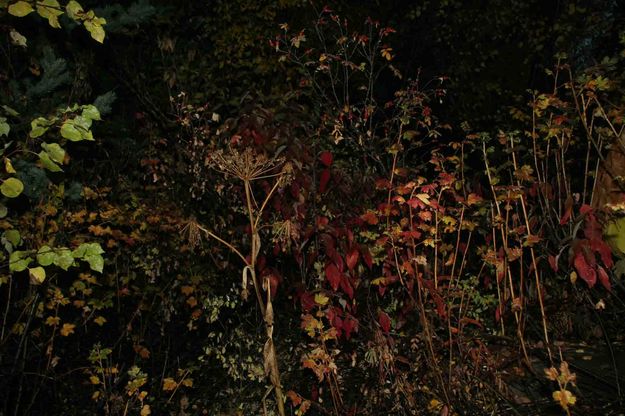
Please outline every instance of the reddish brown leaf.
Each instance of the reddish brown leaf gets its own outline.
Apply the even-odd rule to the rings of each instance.
[[[344,320],[343,321],[343,328],[344,334],[346,339],[350,339],[351,337],[352,332],[357,332],[358,330],[358,321],[357,321],[351,316],[346,316]]]
[[[338,288],[341,280],[341,275],[337,267],[334,263],[328,263],[325,268],[326,278],[335,292]]]
[[[368,248],[366,247],[361,247],[361,249],[360,250],[363,256],[363,260],[369,269],[371,269],[373,265],[373,260]]]
[[[573,199],[570,195],[566,200],[565,205],[565,212],[560,221],[560,224],[563,225],[569,222],[572,212],[573,203]]]
[[[350,271],[353,271],[355,267],[357,264],[359,258],[359,254],[358,249],[354,248],[348,253],[347,253],[345,257],[347,266]]]
[[[391,320],[389,316],[385,312],[381,311],[380,310],[378,317],[378,321],[382,329],[385,333],[389,333],[391,326]]]
[[[330,167],[333,161],[333,157],[332,153],[328,151],[325,151],[320,154],[319,159],[323,165],[327,166],[325,167]]]
[[[597,277],[596,272],[587,262],[581,249],[574,257],[574,265],[580,277],[587,283],[589,287],[593,287],[596,283]]]
[[[552,255],[549,255],[548,257],[548,261],[553,271],[556,272],[558,271],[558,266],[556,257]]]
[[[340,286],[344,293],[346,293],[350,299],[353,299],[354,293],[354,291],[350,282],[347,276],[346,275],[342,275],[340,281]]]

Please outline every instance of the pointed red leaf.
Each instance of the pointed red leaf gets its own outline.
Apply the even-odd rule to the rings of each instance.
[[[552,255],[549,255],[548,257],[548,261],[551,267],[554,272],[557,272],[558,270],[557,258]]]
[[[378,317],[378,321],[382,329],[385,333],[389,333],[391,326],[391,321],[389,315],[382,311],[380,311]]]
[[[344,293],[347,294],[350,299],[353,299],[354,293],[354,291],[350,282],[347,276],[346,275],[342,275],[340,281],[340,286]]]
[[[575,256],[574,261],[574,265],[580,277],[587,283],[589,287],[593,287],[595,285],[597,278],[596,272],[587,262],[582,251],[579,251]]]
[[[359,258],[359,254],[358,249],[354,248],[348,253],[347,253],[345,257],[347,266],[350,271],[354,271],[353,270],[357,264]]]
[[[341,280],[341,275],[337,267],[334,263],[328,263],[325,268],[326,278],[335,292],[338,288]]]
[[[328,151],[325,151],[320,154],[319,159],[323,165],[327,166],[325,167],[330,167],[333,161],[333,157],[332,153]]]
[[[371,269],[373,265],[373,260],[368,248],[366,247],[361,247],[361,252],[363,256],[363,259],[368,268]]]

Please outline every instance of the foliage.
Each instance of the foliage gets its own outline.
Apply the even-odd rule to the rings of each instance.
[[[558,384],[549,401],[565,411],[593,409],[587,395],[579,394],[585,373],[576,377],[561,354],[556,365],[556,346],[576,338],[590,342],[619,337],[623,267],[623,38],[614,34],[619,12],[613,5],[552,10],[535,2],[465,9],[460,2],[389,3],[379,7],[380,20],[368,17],[370,5],[345,1],[317,9],[294,1],[219,1],[211,3],[115,2],[83,8],[75,2],[0,1],[2,48],[0,134],[2,163],[0,216],[2,325],[0,329],[1,414],[95,414],[506,414],[512,398],[507,389],[544,352],[547,378]],[[585,15],[606,17],[606,31],[575,27]],[[549,68],[528,82],[530,68]],[[504,67],[513,53],[518,74]],[[529,86],[524,103],[513,97]]]

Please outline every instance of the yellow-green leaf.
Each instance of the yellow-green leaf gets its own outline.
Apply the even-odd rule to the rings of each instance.
[[[22,182],[18,178],[10,177],[5,180],[0,186],[0,192],[5,196],[10,198],[14,198],[18,196],[22,193],[24,186]]]
[[[13,167],[10,159],[9,158],[5,158],[4,160],[5,164],[5,171],[8,173],[16,173],[15,169]]]
[[[36,8],[37,8],[37,13],[42,17],[48,20],[48,22],[52,27],[57,28],[61,28],[57,17],[63,14],[61,7],[57,0],[38,0]]]
[[[103,18],[94,17],[94,18],[84,21],[84,25],[87,30],[90,34],[93,39],[102,44],[105,37],[105,32],[102,26],[107,21]]]
[[[74,20],[78,20],[80,19],[80,15],[84,13],[82,6],[76,1],[72,0],[66,5],[66,11],[68,16]]]
[[[41,165],[46,169],[52,172],[61,172],[63,171],[50,157],[45,151],[41,151],[38,155],[40,159]]]
[[[31,284],[35,285],[39,285],[43,283],[45,281],[46,275],[45,269],[42,267],[37,267],[33,268],[29,268],[29,272],[30,280]]]
[[[8,7],[8,12],[12,15],[18,17],[23,17],[29,14],[34,11],[34,10],[31,4],[25,1],[18,1]]]
[[[65,156],[65,151],[59,144],[55,143],[50,144],[46,143],[42,143],[41,146],[54,162],[60,163],[62,164],[64,160]]]
[[[27,39],[21,34],[12,28],[9,34],[11,41],[11,43],[17,46],[23,47],[27,47]]]
[[[82,140],[82,135],[80,131],[75,126],[72,121],[66,121],[62,126],[60,130],[61,136],[71,141],[78,141]]]

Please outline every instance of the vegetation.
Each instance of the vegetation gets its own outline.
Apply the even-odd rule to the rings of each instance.
[[[0,415],[81,414],[331,415],[612,414],[623,407],[622,379],[625,254],[625,12],[616,1],[493,1],[471,6],[462,1],[365,3],[342,0],[327,4],[291,0],[217,0],[213,2],[0,0],[0,133],[2,164],[0,197]]]

